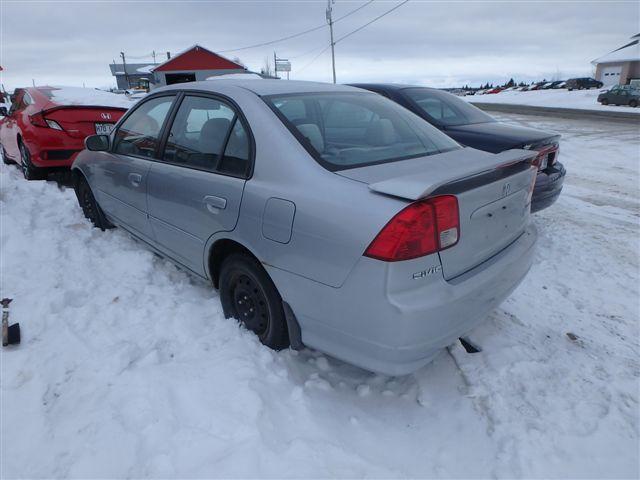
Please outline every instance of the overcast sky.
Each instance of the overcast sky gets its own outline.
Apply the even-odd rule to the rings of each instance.
[[[509,77],[527,81],[593,74],[590,61],[622,45],[640,30],[640,3],[636,1],[512,1],[412,1],[336,45],[337,82],[388,81],[422,84],[443,87],[506,81]],[[40,2],[0,0],[0,60],[2,80],[7,90],[32,83],[100,87],[115,85],[108,66],[123,50],[131,62],[151,62],[150,52],[178,52],[196,43],[214,51],[223,51],[272,40],[325,24],[326,1],[190,1],[174,2],[144,1]],[[318,57],[318,53],[329,44],[328,27],[292,40],[264,47],[225,53],[229,57],[239,57],[250,69],[259,70],[274,52],[292,61],[291,79],[331,81],[331,58],[329,49]],[[335,37],[340,38],[401,2],[377,0],[335,24]],[[334,19],[364,4],[367,0],[335,0]]]

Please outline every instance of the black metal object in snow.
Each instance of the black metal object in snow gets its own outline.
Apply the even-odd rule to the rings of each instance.
[[[13,299],[8,298],[4,298],[1,302],[2,308],[2,345],[5,346],[19,344],[21,339],[20,334],[20,328],[19,323],[9,325],[8,321],[9,317],[9,305]]]

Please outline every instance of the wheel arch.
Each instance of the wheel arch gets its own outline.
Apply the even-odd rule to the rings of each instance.
[[[213,283],[214,287],[218,290],[219,286],[219,274],[222,263],[227,256],[234,253],[243,253],[249,255],[261,264],[262,264],[258,257],[246,246],[237,240],[229,237],[215,239],[208,249],[206,260],[206,273]]]

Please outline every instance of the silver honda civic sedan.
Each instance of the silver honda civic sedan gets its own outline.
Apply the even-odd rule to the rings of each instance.
[[[110,136],[92,135],[73,165],[78,200],[86,216],[99,228],[120,227],[190,272],[209,280],[219,291],[225,315],[236,319],[273,349],[311,347],[369,370],[392,375],[410,373],[428,362],[443,348],[474,327],[518,285],[531,266],[537,233],[530,221],[530,202],[536,171],[531,151],[511,150],[496,155],[463,147],[406,109],[379,95],[348,86],[280,80],[234,80],[230,79],[174,85],[158,89],[137,103],[115,126]]]

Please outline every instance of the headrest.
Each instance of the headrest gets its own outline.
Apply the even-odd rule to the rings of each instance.
[[[296,127],[303,136],[307,138],[315,150],[319,153],[324,152],[324,140],[320,131],[319,127],[315,124],[306,123],[308,124],[301,124]]]
[[[203,154],[204,153],[210,153],[219,154],[231,123],[229,119],[223,118],[214,118],[206,121],[203,125],[199,139],[199,146]]]
[[[389,119],[381,119],[371,123],[366,132],[366,138],[369,145],[376,146],[386,146],[394,143],[397,139],[397,135],[394,127],[392,123]]]

